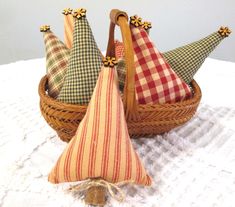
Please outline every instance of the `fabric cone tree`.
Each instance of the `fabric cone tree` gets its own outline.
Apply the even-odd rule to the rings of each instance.
[[[73,40],[73,45],[71,51],[71,55],[69,60],[69,64],[67,70],[64,84],[59,95],[58,100],[66,103],[73,104],[77,104],[84,105],[89,103],[91,96],[95,86],[102,63],[102,59],[101,54],[94,39],[91,29],[88,22],[86,18],[86,9],[81,9],[74,11],[75,24]]]
[[[129,136],[124,111],[123,105],[117,83],[117,75],[115,69],[103,66],[100,73],[97,83],[86,113],[77,130],[76,134],[69,143],[55,165],[48,177],[49,181],[54,184],[58,183],[69,182],[82,181],[75,189],[83,190],[93,186],[100,186],[117,190],[115,186],[123,182],[129,182],[144,185],[151,185],[151,179],[147,174],[138,156],[134,150]],[[108,62],[113,61],[110,58]],[[122,201],[122,195],[120,199]]]
[[[224,38],[228,36],[231,32],[227,27],[221,27],[219,31],[215,32],[208,36],[200,40],[184,46],[175,49],[167,52],[163,53],[163,55],[168,62],[176,73],[188,84],[192,81],[195,74],[201,66],[205,60],[210,54],[221,42]]]
[[[115,55],[118,61],[120,58],[124,58],[125,53],[124,52],[124,46],[123,42],[121,42],[118,40],[116,40],[115,43]],[[143,27],[141,28],[144,28],[148,34],[149,34],[151,27],[152,29],[152,24],[149,22],[145,21],[141,26]]]
[[[46,25],[45,25],[40,28],[41,33],[42,31],[46,50],[46,64],[48,80],[48,95],[56,99],[63,85],[68,62],[69,58],[69,49],[65,46],[63,42],[58,39],[50,29],[50,26]]]
[[[73,38],[74,22],[73,13],[72,15],[73,10],[69,8],[65,8],[67,9],[64,9],[62,13],[64,14],[64,39],[65,45],[68,46],[66,47],[70,49],[72,48]]]
[[[134,52],[134,58],[136,71],[135,80],[136,93],[137,99],[140,104],[172,103],[186,99],[191,97],[191,92],[189,87],[184,81],[180,79],[170,66],[165,60],[160,52],[159,52],[150,39],[148,34],[142,26],[141,18],[132,15],[130,23]]]

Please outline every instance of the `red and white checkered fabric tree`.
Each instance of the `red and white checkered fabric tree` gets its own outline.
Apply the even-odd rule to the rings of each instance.
[[[150,39],[148,34],[145,29],[140,26],[136,26],[130,25],[133,43],[135,68],[136,68],[135,83],[136,93],[137,99],[140,104],[170,103],[180,101],[191,97],[191,92],[189,86],[182,80],[181,80],[166,61],[162,55],[157,49]]]

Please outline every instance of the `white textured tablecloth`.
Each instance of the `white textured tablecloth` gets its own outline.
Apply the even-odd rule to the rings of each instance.
[[[142,159],[145,166],[154,181],[152,187],[124,186],[123,190],[127,196],[125,202],[120,204],[113,199],[109,198],[107,206],[160,207],[180,206],[191,207],[235,207],[235,99],[234,95],[235,83],[235,63],[207,59],[196,78],[202,90],[203,98],[197,113],[192,120],[183,126],[161,136],[157,136],[152,139],[145,139],[133,140],[134,147]],[[66,192],[67,186],[61,185],[55,186],[47,182],[47,176],[66,144],[59,140],[56,134],[46,123],[40,114],[39,107],[39,98],[37,92],[38,82],[45,72],[45,59],[38,59],[9,64],[0,66],[0,191],[0,206],[5,207],[71,207],[84,206],[80,196]]]

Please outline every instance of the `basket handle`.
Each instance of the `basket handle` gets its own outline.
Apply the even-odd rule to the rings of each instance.
[[[136,98],[135,91],[135,80],[134,82],[135,75],[134,58],[134,54],[131,34],[128,22],[128,15],[124,12],[117,9],[113,9],[110,13],[110,17],[111,23],[110,21],[109,37],[106,56],[107,55],[108,56],[115,57],[115,50],[114,35],[115,25],[118,25],[120,28],[124,45],[125,55],[126,77],[125,81],[124,92],[123,102],[127,120],[133,119],[135,120],[138,118]]]

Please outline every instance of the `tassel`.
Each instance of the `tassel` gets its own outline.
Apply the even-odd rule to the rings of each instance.
[[[123,202],[125,199],[125,195],[123,191],[121,190],[119,186],[123,185],[127,183],[133,183],[133,181],[127,181],[116,183],[117,184],[110,183],[102,179],[89,179],[87,180],[82,182],[69,188],[68,190],[73,192],[76,191],[82,192],[83,191],[87,191],[89,188],[94,187],[102,187],[106,189],[108,189],[107,190],[111,196],[111,197],[120,202]]]

